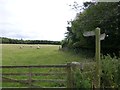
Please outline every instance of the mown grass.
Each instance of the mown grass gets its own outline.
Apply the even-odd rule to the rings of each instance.
[[[2,65],[6,66],[7,64],[7,66],[12,65],[12,66],[21,65],[35,65],[52,64],[67,64],[65,63],[75,61],[79,62],[83,62],[87,61],[88,63],[88,58],[87,60],[82,54],[78,53],[80,54],[76,54],[68,51],[64,51],[64,52],[60,50],[59,49],[59,45],[36,45],[14,44],[3,44],[2,47]],[[9,72],[18,72],[20,73],[27,72],[30,70],[24,69],[3,69],[2,73]],[[18,83],[15,84],[11,83],[12,84],[8,83],[3,83],[3,87],[23,87],[25,86]],[[45,71],[49,72],[54,71],[52,72],[57,71],[55,70],[50,69],[48,70],[42,69],[42,70],[35,69],[31,71],[34,72],[47,72]],[[23,79],[28,77],[23,76],[23,77],[18,76],[12,77],[14,76],[8,76],[11,77],[18,79]],[[55,86],[59,84],[55,84],[49,83],[48,84],[44,83],[43,85],[48,86]],[[57,77],[53,76],[53,77],[46,77],[48,78],[64,78],[62,77]],[[39,79],[40,79],[44,77],[39,76],[40,77],[34,77],[32,78]],[[40,47],[38,50],[37,47],[40,46]],[[22,47],[22,48],[19,47],[23,46]],[[91,59],[89,60],[90,62],[91,60]],[[58,71],[60,71],[60,70],[56,70]],[[45,78],[46,78],[45,76],[44,79]]]

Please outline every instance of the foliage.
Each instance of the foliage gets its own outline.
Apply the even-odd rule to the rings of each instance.
[[[117,24],[120,22],[120,13],[118,9],[120,6],[119,2],[96,2],[92,3],[86,2],[82,7],[82,8],[84,7],[85,8],[81,10],[80,13],[77,13],[76,17],[73,21],[69,21],[71,22],[71,27],[67,28],[67,30],[66,37],[64,41],[65,41],[65,45],[64,46],[73,48],[80,47],[94,48],[95,46],[95,39],[96,38],[92,37],[87,38],[83,36],[83,32],[88,31],[96,30],[95,29],[96,27],[100,27],[101,29],[101,33],[106,33],[108,36],[101,43],[103,52],[106,51],[106,53],[110,53],[117,52],[117,54],[120,49],[120,25]],[[80,5],[76,4],[74,5],[75,9],[79,7],[79,6]],[[112,48],[112,50],[108,51],[109,50],[105,50],[109,48]]]
[[[78,70],[77,69],[74,76],[75,82],[75,88],[77,88],[79,90],[79,88],[87,88],[87,90],[89,90],[91,87],[91,83],[89,78],[85,76],[85,74]]]
[[[109,55],[107,56],[102,57],[102,61],[101,66],[102,64],[101,69],[102,67],[101,80],[101,87],[108,88],[115,88],[120,87],[120,59],[115,58],[117,57],[111,58],[110,55]]]
[[[104,88],[120,88],[120,58],[116,58],[116,57],[113,58],[109,55],[105,56],[104,55],[101,59],[101,86],[99,87]],[[79,89],[80,88],[92,88],[91,85],[93,80],[96,79],[96,73],[94,72],[95,68],[94,65],[90,66],[94,68],[90,70],[92,72],[86,73],[85,74],[86,70],[84,70],[81,72],[80,70],[76,70],[76,72],[74,72],[75,77],[74,75],[75,83],[75,87]],[[88,64],[87,67],[88,68],[90,68]],[[93,83],[96,84],[96,82]]]
[[[1,40],[2,38],[2,43],[5,44],[47,44],[60,45],[62,43],[59,41],[55,41],[41,40],[25,40],[21,39],[21,40],[16,39],[12,39],[3,37],[0,37]],[[1,43],[1,42],[0,41],[0,43]]]

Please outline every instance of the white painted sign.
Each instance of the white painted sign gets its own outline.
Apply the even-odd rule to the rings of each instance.
[[[105,33],[100,35],[100,40],[104,40],[106,35]]]
[[[84,32],[83,35],[83,36],[87,37],[90,36],[94,36],[95,35],[95,31],[86,31],[88,32]]]
[[[96,35],[95,34],[95,31],[86,31],[88,32],[84,32],[83,35],[83,36],[87,37]],[[100,40],[104,40],[106,35],[105,33],[104,33],[100,35]]]

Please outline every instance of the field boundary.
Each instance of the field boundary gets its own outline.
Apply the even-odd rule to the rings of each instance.
[[[16,82],[27,85],[29,87],[40,87],[38,86],[33,85],[33,82],[42,82],[57,83],[55,82],[60,83],[65,83],[66,85],[65,89],[66,88],[72,88],[73,86],[73,78],[72,80],[73,76],[72,73],[72,69],[75,65],[76,64],[68,63],[67,64],[51,65],[36,65],[32,66],[34,65],[28,66],[0,66],[0,68],[5,69],[5,68],[7,69],[11,69],[15,68],[16,70],[16,68],[21,69],[25,68],[29,69],[29,72],[23,73],[16,73],[12,72],[6,73],[2,73],[2,82]],[[40,69],[43,68],[62,68],[66,71],[64,72],[60,72],[48,73],[44,72],[46,73],[41,72],[39,73],[34,73],[30,70],[34,68]],[[67,77],[66,80],[62,79],[42,79],[38,80],[36,79],[32,79],[32,76],[50,76],[52,75],[60,76],[62,75]],[[9,78],[6,76],[18,76],[16,75],[21,76],[25,76],[29,77],[27,79],[23,79],[19,80],[13,78]],[[82,67],[81,63],[79,66],[82,68]]]

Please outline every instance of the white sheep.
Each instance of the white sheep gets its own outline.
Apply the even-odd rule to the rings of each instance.
[[[40,49],[40,46],[37,46],[37,49]]]

